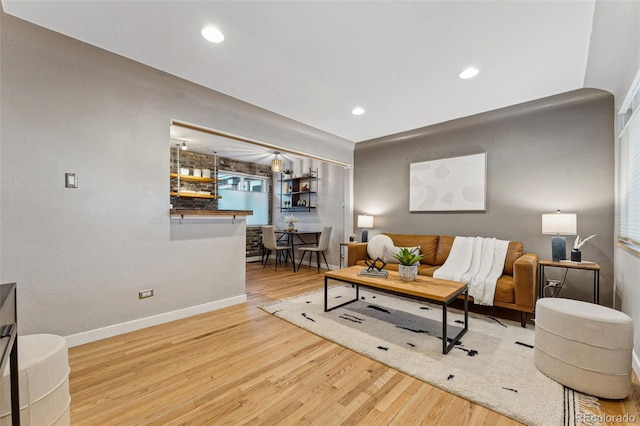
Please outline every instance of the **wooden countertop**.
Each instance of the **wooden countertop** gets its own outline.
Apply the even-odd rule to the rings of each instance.
[[[217,210],[177,209],[170,209],[170,214],[172,217],[177,216],[181,217],[192,216],[205,217],[228,216],[246,216],[253,215],[253,210]]]

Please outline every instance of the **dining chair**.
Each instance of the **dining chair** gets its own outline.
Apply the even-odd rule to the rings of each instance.
[[[303,246],[298,248],[302,253],[298,267],[298,271],[299,270],[305,255],[305,254],[309,253],[309,268],[310,266],[312,257],[312,253],[316,253],[317,272],[320,273],[320,259],[319,257],[321,253],[323,257],[328,270],[330,270],[324,251],[328,249],[329,244],[330,240],[330,235],[332,230],[332,226],[325,226],[322,231],[317,246]]]
[[[295,264],[293,260],[293,256],[292,247],[289,245],[278,245],[277,243],[273,226],[262,226],[262,241],[266,253],[264,257],[263,268],[266,267],[269,258],[272,251],[276,252],[275,261],[275,269],[277,272],[277,267],[280,256],[279,255],[281,251],[285,251],[285,256],[284,261],[291,259],[294,273],[296,271]]]

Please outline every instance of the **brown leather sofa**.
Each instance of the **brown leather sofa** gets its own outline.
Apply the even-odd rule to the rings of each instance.
[[[521,325],[526,326],[527,314],[533,314],[536,299],[538,280],[538,254],[524,253],[523,243],[510,241],[508,247],[503,274],[497,281],[493,305],[514,310],[521,312]],[[420,246],[420,253],[425,256],[419,266],[419,275],[431,276],[446,260],[452,247],[455,236],[424,235],[394,234],[384,233],[391,238],[396,247],[409,247]],[[348,253],[348,266],[359,265],[366,267],[365,261],[368,257],[367,252],[367,243],[349,244]],[[385,268],[391,270],[398,270],[398,264],[388,263]]]

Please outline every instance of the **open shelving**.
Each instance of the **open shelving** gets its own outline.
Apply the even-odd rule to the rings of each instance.
[[[296,177],[285,177],[284,173],[279,180],[280,184],[280,212],[310,212],[316,208],[316,200],[318,176],[317,170],[309,169],[308,172]],[[304,189],[306,184],[306,191]]]

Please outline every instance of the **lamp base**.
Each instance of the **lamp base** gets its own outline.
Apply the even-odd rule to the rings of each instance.
[[[566,259],[566,238],[561,236],[552,236],[552,260],[557,262],[558,261]]]
[[[368,230],[366,229],[362,229],[361,234],[361,242],[368,242]]]

